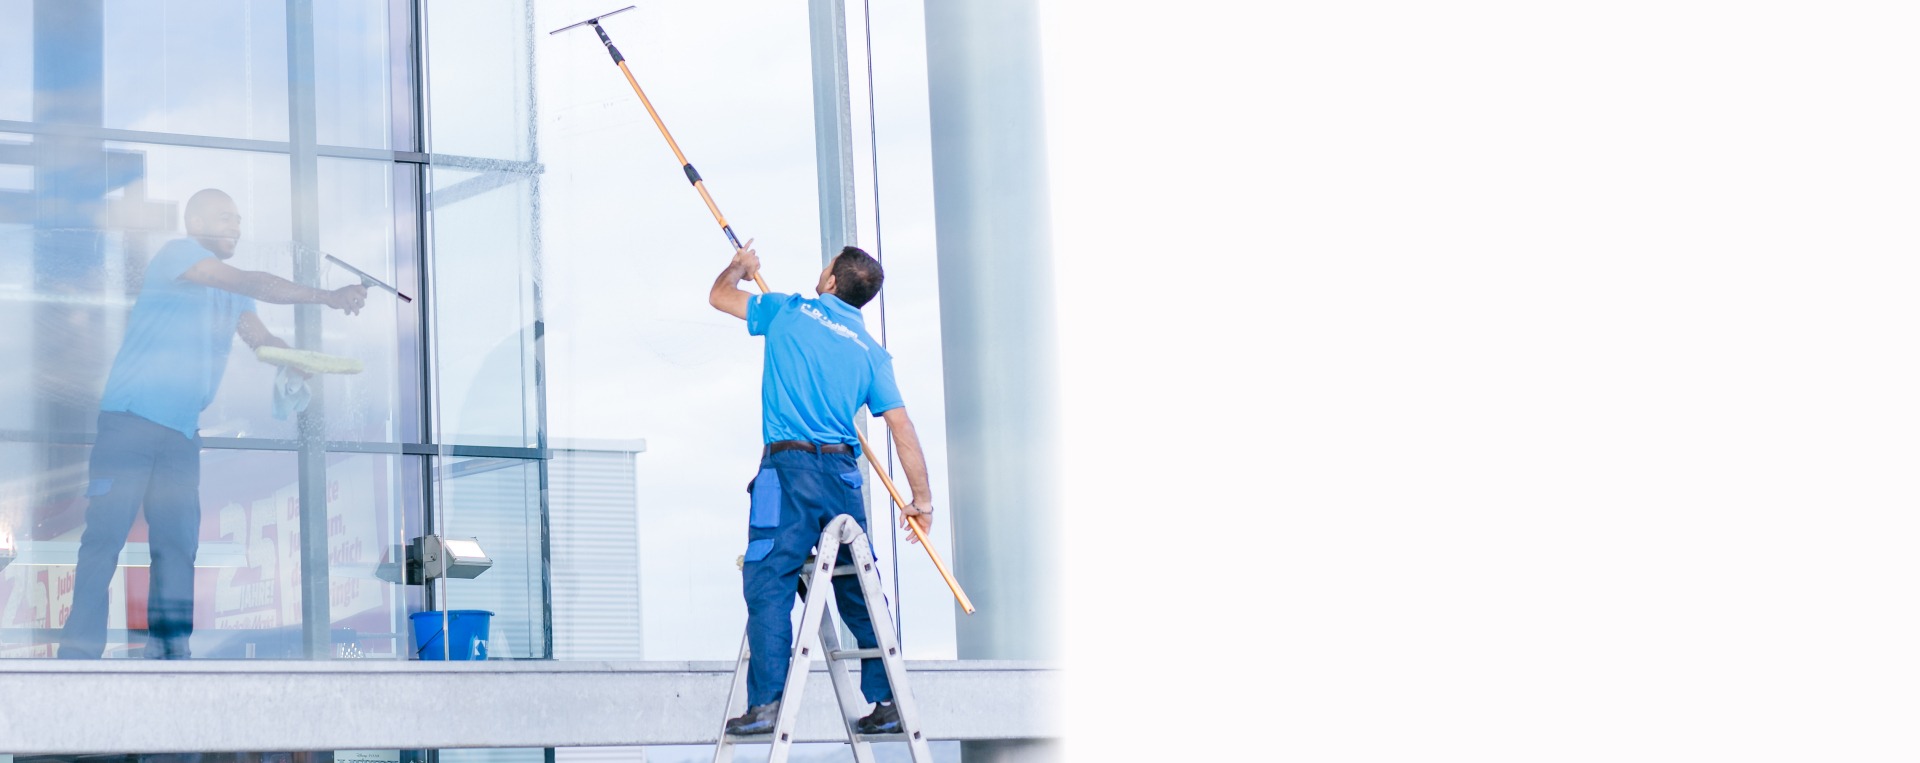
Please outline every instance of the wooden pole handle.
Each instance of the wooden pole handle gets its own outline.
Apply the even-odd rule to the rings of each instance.
[[[966,614],[973,614],[975,609],[970,600],[938,554],[927,537],[916,522],[908,517],[906,524],[925,551]],[[874,452],[856,426],[855,432],[863,451],[894,502],[901,509],[903,517],[908,504],[902,497],[886,473]]]

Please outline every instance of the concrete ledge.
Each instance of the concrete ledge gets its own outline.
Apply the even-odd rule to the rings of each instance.
[[[0,665],[0,752],[19,754],[203,752],[619,746],[713,743],[733,672],[732,662],[616,662],[494,661],[467,663],[360,661],[88,661],[12,660]],[[994,661],[908,661],[913,690],[931,739],[971,741],[1058,738],[1060,671],[1050,664]],[[827,675],[815,669],[807,686],[797,741],[845,741]]]

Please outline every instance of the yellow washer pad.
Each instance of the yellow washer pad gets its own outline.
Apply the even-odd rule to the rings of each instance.
[[[263,362],[295,368],[310,373],[337,374],[357,374],[364,370],[364,362],[355,358],[332,355],[311,351],[267,346],[263,346],[255,350],[256,357]]]

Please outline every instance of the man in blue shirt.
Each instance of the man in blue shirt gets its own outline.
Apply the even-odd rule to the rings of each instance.
[[[750,334],[765,337],[762,390],[764,448],[759,471],[750,486],[749,540],[744,558],[743,588],[748,610],[748,711],[725,724],[729,734],[760,734],[772,731],[787,676],[793,638],[790,620],[801,568],[828,523],[841,514],[849,514],[866,530],[854,419],[861,405],[888,423],[914,498],[900,517],[929,532],[932,507],[924,456],[894,380],[891,355],[866,332],[860,309],[878,293],[884,276],[879,263],[859,248],[846,247],[819,276],[816,300],[779,292],[752,296],[737,285],[757,274],[760,262],[749,241],[713,283],[709,302],[717,309],[745,320]],[[864,659],[861,666],[863,695],[877,707],[856,725],[860,734],[897,733],[901,727],[880,659]],[[861,649],[878,646],[859,581],[842,575],[833,580],[841,615]],[[852,564],[850,552],[841,546],[837,564]]]
[[[193,623],[194,566],[200,526],[198,419],[218,391],[235,333],[251,348],[288,345],[269,331],[255,312],[255,302],[322,304],[354,315],[365,305],[366,289],[359,284],[325,292],[262,272],[241,270],[227,264],[239,239],[241,218],[233,199],[215,188],[192,195],[185,208],[186,237],[166,243],[151,259],[103,392],[96,440],[90,455],[89,504],[78,559],[71,611],[63,628],[59,658],[98,659],[104,650],[108,589],[132,523],[144,506],[151,556],[146,657],[186,659]]]

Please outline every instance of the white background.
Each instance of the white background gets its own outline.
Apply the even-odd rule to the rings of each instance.
[[[1073,760],[1910,760],[1920,753],[1915,484],[1920,201],[1920,14],[1902,3],[1532,2],[1152,3],[1043,1],[1058,263],[1070,522],[1070,745]]]

